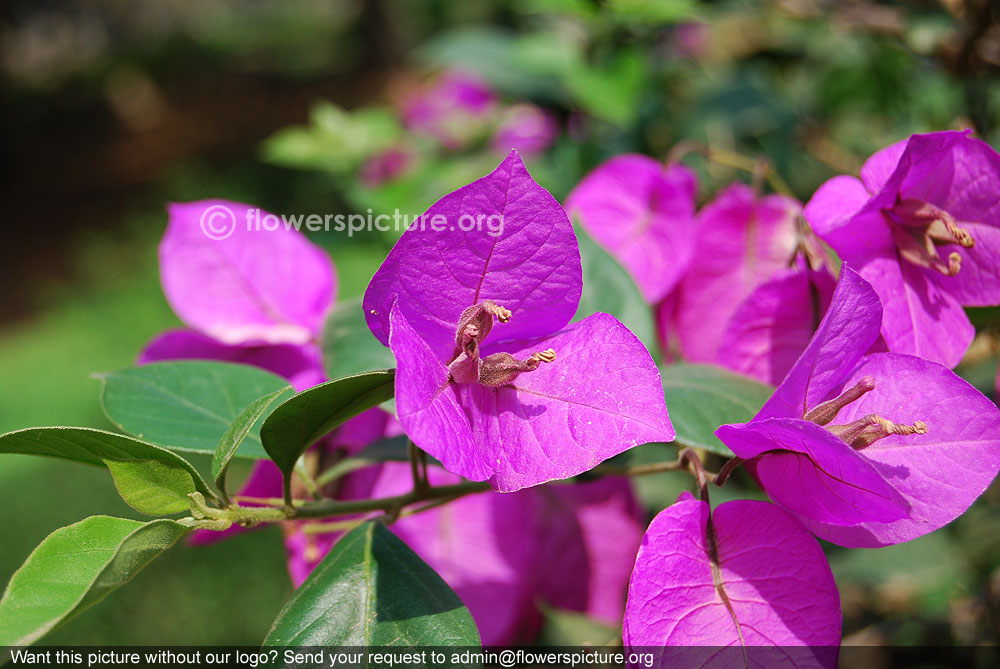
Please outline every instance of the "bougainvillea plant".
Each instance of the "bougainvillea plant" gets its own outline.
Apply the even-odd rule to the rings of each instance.
[[[443,197],[401,235],[359,300],[335,302],[337,279],[331,260],[292,226],[253,227],[251,206],[220,200],[171,205],[159,257],[164,294],[187,328],[160,334],[140,353],[136,366],[102,375],[101,403],[116,431],[68,427],[28,428],[0,436],[0,451],[57,457],[106,468],[124,500],[149,521],[94,516],[50,534],[14,575],[0,603],[0,646],[27,645],[100,599],[177,541],[215,541],[234,531],[278,523],[283,530],[294,591],[263,643],[267,645],[502,645],[533,642],[555,614],[585,618],[631,649],[654,648],[661,666],[834,666],[841,633],[840,598],[819,538],[850,548],[887,546],[933,532],[962,514],[991,483],[1000,467],[1000,409],[951,370],[970,343],[971,331],[960,305],[1000,304],[992,230],[996,223],[1000,156],[965,132],[914,136],[873,156],[857,179],[840,176],[823,186],[804,209],[792,198],[733,183],[696,212],[697,180],[684,165],[631,154],[613,158],[582,180],[563,207],[531,177],[515,150],[490,174]],[[471,80],[453,79],[407,108],[411,125],[436,136],[439,106],[475,119],[495,102]],[[637,497],[633,477],[669,471],[690,472],[694,488],[649,519]],[[736,499],[712,507],[711,491],[738,475],[757,485],[771,501]],[[228,480],[234,458],[254,463],[241,489]],[[520,111],[518,122],[542,128],[552,121]],[[714,401],[720,387],[740,401]]]

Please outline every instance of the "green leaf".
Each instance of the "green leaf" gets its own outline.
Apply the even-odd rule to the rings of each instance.
[[[99,466],[107,467],[109,462],[120,463],[142,463],[157,462],[161,470],[170,470],[188,475],[197,491],[208,497],[216,497],[195,468],[182,457],[166,449],[127,436],[96,429],[72,427],[44,427],[24,429],[0,435],[0,453],[11,453],[54,457]]]
[[[256,423],[264,417],[276,399],[287,392],[288,388],[282,388],[257,399],[239,414],[223,435],[213,455],[212,464],[212,474],[215,479],[217,487],[221,490],[225,491],[225,475],[231,460]]]
[[[314,105],[310,112],[310,125],[289,127],[280,130],[265,141],[263,148],[264,160],[275,164],[298,169],[320,169],[336,174],[348,172],[356,168],[366,158],[394,144],[401,131],[397,118],[389,108],[364,108],[353,111],[347,111],[327,101],[322,101]]]
[[[475,623],[462,602],[446,583],[403,542],[379,522],[368,521],[346,535],[339,541],[282,609],[264,642],[264,646],[453,646],[478,646],[480,641]]]
[[[288,480],[297,460],[309,446],[350,418],[393,397],[395,370],[373,371],[337,379],[314,387],[290,398],[276,408],[264,422],[260,432],[264,448]]]
[[[338,305],[330,314],[325,323],[322,334],[322,344],[324,368],[328,376],[335,379],[373,370],[392,368],[395,364],[395,359],[389,348],[385,346],[371,333],[364,316],[361,298],[357,298]]]
[[[189,528],[174,521],[163,519],[146,522],[101,516],[94,516],[53,532],[36,548],[13,576],[0,602],[0,646],[30,645],[61,623],[98,602],[113,590],[126,583],[155,557],[175,543]]]
[[[280,390],[292,392],[287,381],[278,376],[252,366],[210,361],[175,361],[138,366],[103,375],[102,406],[109,419],[125,432],[159,445],[178,450],[214,454],[218,445],[233,422],[252,404],[262,397]],[[261,444],[258,426],[250,430],[236,454],[254,459],[267,457]]]
[[[138,512],[152,516],[167,515],[184,511],[190,508],[189,493],[195,492],[196,488],[190,474],[184,469],[170,466],[156,460],[138,461],[122,461],[106,460],[105,464],[113,477],[117,489],[123,500]]]
[[[607,10],[617,17],[625,21],[658,26],[674,23],[694,17],[696,8],[692,0],[610,0],[607,5]]]
[[[727,456],[733,456],[732,452],[715,437],[714,432],[722,424],[747,422],[755,415],[774,391],[771,387],[719,367],[708,365],[665,365],[660,368],[666,402],[677,440],[687,445],[705,449]]]
[[[632,278],[620,264],[584,232],[582,228],[576,227],[576,233],[578,238],[583,268],[583,290],[574,322],[594,313],[602,312],[614,315],[634,333],[648,349],[655,350],[656,344],[655,330],[651,308],[646,304]]]
[[[625,50],[618,53],[613,62],[609,66],[600,68],[581,62],[576,65],[565,74],[564,84],[577,102],[588,112],[597,118],[618,126],[627,126],[637,114],[640,100],[647,80],[643,61],[636,50]]]

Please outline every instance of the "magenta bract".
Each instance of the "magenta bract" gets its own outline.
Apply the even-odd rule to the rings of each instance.
[[[732,313],[723,333],[716,363],[770,385],[775,385],[781,381],[807,346],[819,322],[829,305],[835,287],[835,279],[825,267],[819,270],[809,269],[805,262],[799,262],[797,267],[781,271],[754,289]]]
[[[975,334],[962,306],[1000,305],[1000,156],[987,143],[968,137],[968,132],[946,131],[912,136],[873,155],[861,169],[861,180],[848,176],[835,177],[820,187],[803,211],[813,229],[875,288],[886,314],[880,330],[890,351],[911,354],[952,367],[957,365]]]
[[[750,187],[734,183],[698,213],[695,251],[688,270],[678,285],[670,325],[677,338],[681,354],[690,362],[715,363],[731,315],[756,287],[791,266],[799,241],[796,219],[801,207],[798,202],[778,194],[757,198]]]
[[[371,281],[363,303],[372,332],[391,348],[397,359],[396,402],[398,417],[410,438],[452,472],[474,480],[489,480],[496,490],[509,491],[576,475],[637,444],[673,439],[657,368],[639,340],[612,316],[599,313],[567,327],[577,307],[581,289],[580,251],[566,214],[554,199],[531,179],[517,154],[513,152],[493,173],[443,198],[424,215],[425,221],[439,216],[445,227],[440,232],[419,223],[405,233]],[[495,233],[484,227],[463,230],[461,221],[486,216],[500,216],[503,228]]]
[[[743,654],[729,655],[730,663],[721,662],[726,647],[769,646],[838,646],[840,641],[841,623],[839,596],[829,565],[817,541],[794,517],[774,505],[757,501],[728,501],[709,512],[709,505],[684,492],[676,503],[657,515],[644,535],[631,578],[624,624],[624,642],[627,647],[714,646],[710,655],[691,653],[700,657],[698,664],[683,663],[684,657],[667,655],[677,662],[665,666],[813,666],[826,664],[807,654],[798,654],[799,661],[790,664],[779,652],[773,662],[745,664]]]
[[[398,295],[400,312],[421,334],[434,352],[444,358],[454,351],[456,328],[464,309],[489,299],[513,312],[509,323],[503,325],[502,339],[527,339],[550,333],[566,325],[575,314],[581,293],[582,273],[578,244],[565,213],[555,199],[532,180],[519,156],[513,151],[494,172],[442,198],[403,234],[373,278],[364,297],[364,310],[370,329],[382,343],[388,345],[391,301]]]
[[[893,353],[865,354],[878,338],[883,316],[877,294],[866,281],[844,264],[830,308],[808,347],[759,413],[749,424],[721,426],[715,434],[742,459],[771,498],[799,517],[817,536],[850,547],[873,547],[903,542],[934,530],[956,518],[986,489],[1000,468],[1000,411],[992,402],[941,364]]]
[[[321,329],[325,313],[332,306],[336,292],[336,278],[330,258],[295,229],[263,225],[269,214],[244,204],[219,199],[170,205],[168,227],[159,249],[161,280],[165,296],[177,315],[191,328],[226,344],[303,344],[313,340]]]
[[[220,200],[210,200],[170,205],[168,227],[158,250],[163,291],[176,314],[194,330],[171,330],[158,336],[140,353],[138,364],[170,360],[198,359],[250,364],[286,377],[297,392],[325,381],[321,353],[316,342],[326,313],[333,305],[336,289],[336,276],[331,259],[296,230],[262,225],[268,213],[243,204]],[[248,497],[269,498],[282,495],[282,475],[271,461],[258,461],[240,494]],[[225,532],[197,531],[191,537],[193,544],[215,541],[242,529],[236,526]]]
[[[590,172],[566,198],[566,209],[572,215],[577,216],[587,233],[610,252],[630,273],[647,302],[656,303],[668,294],[687,269],[694,250],[696,236],[694,220],[696,180],[692,172],[683,166],[675,165],[669,168],[646,156],[629,154],[615,157]]]

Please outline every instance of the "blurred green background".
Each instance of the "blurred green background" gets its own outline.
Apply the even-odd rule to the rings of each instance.
[[[0,253],[4,289],[0,304],[0,431],[40,425],[110,426],[100,412],[92,373],[128,366],[152,335],[178,324],[159,288],[155,247],[166,223],[164,203],[214,197],[242,200],[279,213],[419,212],[441,195],[489,171],[501,158],[478,128],[457,147],[444,147],[401,126],[400,91],[419,89],[432,74],[458,66],[477,75],[494,90],[502,110],[525,101],[543,108],[557,129],[549,146],[526,157],[531,173],[560,200],[585,172],[611,155],[632,150],[663,158],[685,139],[769,162],[803,201],[825,178],[857,169],[870,152],[914,132],[968,127],[1000,147],[1000,10],[989,0],[894,2],[626,0],[490,0],[475,3],[432,0],[215,0],[193,4],[176,0],[8,1],[0,8],[5,234]],[[905,545],[874,551],[828,549],[843,599],[845,642],[883,644],[1000,643],[1000,490],[995,486],[966,516],[944,530]],[[51,644],[257,644],[290,591],[279,529],[270,528],[206,547],[179,547],[152,564],[130,585],[48,637]],[[51,530],[95,513],[131,516],[106,474],[67,463],[6,456],[0,462],[1,577],[4,581]],[[391,235],[328,233],[313,236],[336,260],[341,300],[360,295],[392,242]],[[995,312],[975,314],[983,335],[962,371],[989,394],[996,369]],[[405,146],[410,166],[381,181],[364,178],[372,160],[394,146]],[[688,156],[702,178],[701,201],[744,173]],[[686,482],[665,474],[642,481],[646,501],[667,505]]]

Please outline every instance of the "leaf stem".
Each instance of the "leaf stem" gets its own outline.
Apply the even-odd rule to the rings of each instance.
[[[316,500],[322,499],[322,495],[317,481],[310,476],[304,464],[301,461],[296,464],[294,472],[297,475],[309,494]]]

